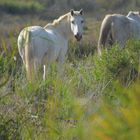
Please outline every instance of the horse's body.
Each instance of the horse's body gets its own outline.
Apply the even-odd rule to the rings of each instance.
[[[19,52],[25,66],[27,73],[28,79],[31,80],[35,74],[37,74],[39,68],[43,69],[44,65],[47,66],[53,62],[57,61],[59,63],[58,65],[58,69],[60,72],[61,68],[61,67],[65,60],[65,56],[68,48],[68,41],[73,32],[75,37],[79,42],[82,37],[83,24],[82,11],[83,10],[77,11],[73,11],[72,9],[72,11],[62,16],[56,20],[52,23],[47,24],[45,27],[35,26],[28,27],[22,30],[18,38],[18,46]]]
[[[127,16],[122,15],[118,14],[106,15],[101,25],[100,33],[99,37],[98,46],[98,53],[101,54],[101,49],[102,45],[103,47],[105,46],[114,44],[115,42],[119,44],[122,49],[125,45],[127,40],[131,38],[135,38],[140,39],[140,17],[138,12],[129,12]]]

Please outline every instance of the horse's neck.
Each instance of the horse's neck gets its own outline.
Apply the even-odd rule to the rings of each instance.
[[[70,23],[67,21],[63,21],[65,22],[60,22],[60,24],[56,25],[55,28],[56,31],[61,34],[61,36],[68,40],[71,34]]]

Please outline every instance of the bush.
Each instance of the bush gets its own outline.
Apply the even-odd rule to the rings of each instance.
[[[31,2],[26,2],[26,3],[22,1],[3,1],[1,2],[0,3],[0,10],[1,12],[5,12],[11,14],[32,14],[41,12],[44,8],[43,5],[39,4],[41,3],[35,2],[33,2],[29,1]]]
[[[115,45],[109,50],[104,50],[102,55],[100,58],[97,56],[95,56],[95,66],[94,73],[95,79],[100,81],[101,80],[106,79],[106,82],[112,79],[117,80],[119,80],[122,84],[127,86],[131,80],[134,80],[137,76],[139,67],[139,63],[140,45],[140,41],[129,40],[124,50],[123,48],[122,50],[119,46]]]
[[[55,139],[66,140],[79,139],[84,140],[86,139],[91,140],[95,139],[100,140],[109,139],[113,140],[118,139],[140,139],[138,133],[140,130],[139,120],[140,116],[139,107],[139,98],[140,94],[139,81],[135,81],[139,71],[139,58],[140,42],[135,40],[129,40],[125,49],[120,49],[117,45],[112,47],[110,50],[103,50],[102,57],[91,55],[94,51],[91,44],[81,45],[81,48],[77,48],[72,42],[71,44],[68,60],[64,66],[65,70],[61,77],[56,71],[56,66],[55,64],[51,66],[45,81],[37,80],[34,84],[28,83],[25,77],[25,72],[22,71],[22,66],[14,61],[13,57],[16,53],[17,49],[15,43],[12,45],[16,48],[8,52],[5,46],[2,47],[5,51],[5,56],[0,55],[0,81],[2,81],[7,75],[13,77],[15,88],[13,92],[7,90],[7,83],[0,86],[0,139],[36,139],[40,140],[44,139],[57,140]],[[13,75],[11,75],[11,71],[15,71]],[[92,97],[86,96],[90,93]]]
[[[119,98],[119,100],[121,104],[121,106],[115,107],[110,103],[105,101],[102,105],[99,112],[98,113],[97,118],[94,119],[98,121],[96,127],[95,126],[92,132],[94,132],[93,137],[100,140],[111,139],[111,140],[120,139],[120,140],[125,139],[129,140],[133,139],[136,140],[140,138],[139,132],[140,130],[139,117],[140,119],[140,112],[138,108],[139,104],[140,106],[139,101],[140,93],[139,82],[136,82],[130,86],[129,89],[125,89],[124,87],[117,86],[117,91],[113,93],[116,94]],[[93,114],[93,118],[95,117]]]

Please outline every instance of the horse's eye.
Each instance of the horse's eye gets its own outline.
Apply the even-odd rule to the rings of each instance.
[[[72,24],[74,24],[74,21],[72,21]]]
[[[81,22],[82,23],[84,23],[83,19]]]

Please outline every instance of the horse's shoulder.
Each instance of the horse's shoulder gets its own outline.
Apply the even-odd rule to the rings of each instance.
[[[30,32],[30,34],[31,34],[45,30],[43,27],[39,26],[30,26],[23,28],[22,32],[21,30],[22,34],[25,34],[26,32]]]

